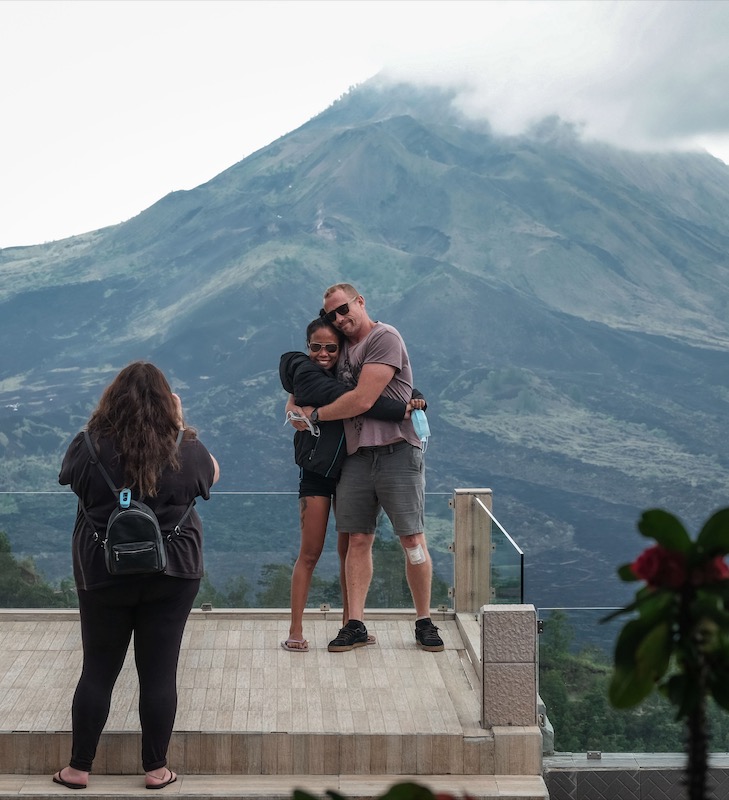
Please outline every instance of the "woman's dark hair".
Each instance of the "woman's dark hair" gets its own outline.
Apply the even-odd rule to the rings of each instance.
[[[104,391],[97,407],[89,419],[88,430],[96,436],[110,439],[124,466],[125,487],[136,488],[144,496],[155,496],[157,492],[157,481],[164,468],[169,465],[174,469],[179,469],[176,441],[179,429],[185,425],[179,418],[179,409],[168,382],[161,370],[151,363],[138,360],[125,367]]]
[[[342,333],[323,317],[318,317],[309,323],[306,330],[306,340],[307,346],[314,332],[321,329],[328,329],[336,335],[340,346],[344,343],[345,339],[344,335]]]

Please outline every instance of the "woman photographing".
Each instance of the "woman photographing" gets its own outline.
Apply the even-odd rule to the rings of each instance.
[[[193,506],[196,497],[209,498],[210,488],[219,478],[219,465],[198,438],[194,429],[185,426],[181,405],[162,372],[150,362],[136,361],[123,369],[105,390],[87,425],[90,445],[81,431],[72,441],[63,460],[58,483],[71,486],[79,501],[72,543],[74,577],[78,593],[84,663],[72,705],[72,749],[70,763],[53,776],[53,781],[71,789],[86,789],[99,739],[108,717],[113,687],[121,670],[132,636],[140,690],[139,709],[142,737],[142,758],[146,789],[160,789],[176,781],[177,775],[167,767],[167,752],[177,709],[176,673],[183,631],[203,576],[202,521]],[[128,489],[135,500],[143,500],[155,513],[164,537],[167,565],[163,572],[138,575],[111,574],[106,566],[102,541],[108,518],[120,501],[106,483],[100,464],[119,490]]]

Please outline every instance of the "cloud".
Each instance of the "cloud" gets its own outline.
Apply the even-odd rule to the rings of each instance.
[[[172,190],[192,188],[320,113],[349,88],[383,71],[394,79],[458,88],[458,106],[470,115],[487,119],[496,132],[521,133],[545,117],[557,115],[584,135],[625,147],[648,149],[704,148],[729,161],[729,2],[702,0],[286,0],[148,0],[132,3],[125,0],[3,0],[0,4],[0,71],[11,78],[0,86],[5,125],[0,160],[0,247],[41,241],[79,233],[127,219]]]
[[[643,2],[525,2],[480,4],[478,19],[469,20],[476,28],[454,47],[443,47],[436,55],[424,53],[390,62],[384,74],[395,80],[410,80],[459,89],[457,105],[470,116],[488,119],[496,133],[520,134],[544,117],[555,115],[578,126],[586,136],[626,147],[642,149],[695,148],[712,137],[715,142],[729,134],[729,18],[729,3],[700,1]]]

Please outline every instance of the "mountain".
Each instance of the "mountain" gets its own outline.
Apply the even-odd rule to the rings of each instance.
[[[304,346],[304,327],[317,314],[325,286],[350,281],[363,293],[372,317],[396,324],[407,341],[418,385],[429,401],[428,492],[447,492],[466,486],[491,486],[496,516],[527,553],[527,600],[541,606],[618,604],[626,598],[614,569],[642,549],[634,526],[642,509],[659,506],[675,511],[693,530],[728,499],[729,467],[726,444],[729,398],[729,168],[709,155],[632,153],[579,138],[568,124],[548,118],[520,137],[496,137],[487,124],[458,116],[452,94],[374,81],[355,88],[314,119],[193,190],[172,193],[126,223],[49,244],[0,250],[0,490],[55,489],[59,461],[71,436],[85,422],[103,387],[127,361],[146,357],[161,366],[182,396],[187,416],[222,464],[221,490],[293,491],[297,484],[289,434],[282,428],[284,396],[276,373],[280,353]]]

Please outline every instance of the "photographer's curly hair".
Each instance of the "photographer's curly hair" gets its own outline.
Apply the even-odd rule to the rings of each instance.
[[[163,373],[153,364],[141,360],[127,365],[104,391],[97,407],[89,419],[88,430],[93,436],[110,439],[124,467],[125,484],[126,488],[136,488],[142,496],[156,496],[157,482],[164,468],[169,465],[174,469],[180,469],[176,441],[180,426],[185,427],[178,415],[178,407],[168,382]]]

